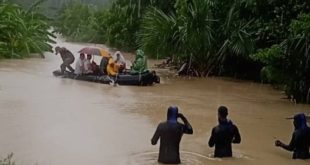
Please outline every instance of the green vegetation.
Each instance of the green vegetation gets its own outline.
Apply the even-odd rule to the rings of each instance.
[[[47,22],[46,17],[38,13],[38,5],[43,1],[38,1],[32,6],[27,10],[22,9],[21,7],[15,4],[11,4],[3,0],[1,0],[0,3],[0,57],[5,58],[20,58],[29,56],[32,53],[39,53],[43,58],[43,51],[51,51],[52,47],[49,43],[53,43],[53,40],[49,38],[54,36],[48,31],[50,27]]]
[[[15,165],[15,163],[16,162],[12,161],[13,153],[10,154],[5,158],[2,160],[0,160],[0,165]]]
[[[72,0],[43,0],[45,1],[41,3],[41,9],[42,7],[41,13],[51,18],[54,18],[59,11],[63,5],[71,1]],[[81,0],[81,2],[94,5],[103,6],[108,6],[112,0]],[[10,0],[10,2],[15,3],[27,9],[28,8],[36,1],[33,0]]]
[[[92,9],[96,13],[89,13],[87,18],[91,21],[88,29],[92,32],[87,34],[94,41],[107,44],[120,49],[133,50],[141,47],[150,57],[171,57],[176,64],[188,62],[198,76],[208,76],[215,75],[258,80],[274,84],[285,90],[288,96],[293,97],[299,102],[309,102],[310,98],[309,51],[309,25],[310,1],[298,0],[212,0],[137,0],[115,0],[109,9],[100,11]],[[70,27],[70,31],[75,31],[80,25],[76,24]],[[85,42],[83,34],[76,36]],[[78,14],[71,12],[61,14],[63,15]],[[61,24],[65,24],[65,20],[61,20]],[[74,4],[68,7],[73,8]],[[92,37],[95,33],[96,38]]]
[[[286,92],[289,96],[293,97],[299,102],[303,102],[310,103],[310,75],[309,77],[310,69],[310,54],[309,56],[310,48],[310,14],[302,14],[298,16],[298,19],[292,21],[288,29],[289,32],[285,39],[279,44],[274,45],[269,48],[262,49],[252,56],[252,58],[261,62],[265,65],[262,70],[262,75],[265,80],[272,83],[283,85]]]
[[[55,30],[61,33],[69,39],[69,40],[74,41],[79,41],[90,42],[94,40],[97,35],[97,27],[96,29],[97,24],[96,20],[95,13],[97,10],[96,6],[85,4],[79,1],[71,1],[71,2],[64,4],[63,8],[60,10],[60,14],[57,20],[56,24],[56,28]]]

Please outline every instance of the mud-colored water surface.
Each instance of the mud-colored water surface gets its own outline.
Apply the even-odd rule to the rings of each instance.
[[[0,157],[4,157],[12,151],[17,165],[86,165],[150,165],[157,164],[158,146],[151,146],[150,141],[158,123],[166,119],[166,108],[171,105],[177,105],[182,113],[187,117],[194,129],[194,135],[184,135],[181,144],[181,162],[186,165],[215,164],[247,165],[276,164],[286,165],[291,164],[309,164],[309,161],[297,160],[291,160],[291,154],[274,146],[274,140],[278,138],[286,142],[290,140],[293,129],[292,121],[284,119],[298,112],[310,113],[310,107],[306,105],[296,105],[283,98],[283,94],[267,85],[241,81],[223,80],[218,78],[198,79],[161,77],[162,82],[158,85],[145,87],[129,86],[120,86],[114,87],[109,85],[57,78],[52,75],[52,71],[59,68],[61,58],[50,53],[46,53],[46,59],[0,60]],[[226,105],[229,109],[229,117],[239,128],[242,138],[241,144],[233,146],[234,158],[218,159],[212,157],[213,148],[208,148],[207,143],[212,127],[217,124],[217,107],[221,105]],[[59,45],[64,45],[78,56],[77,51],[85,45],[67,43],[59,41]]]

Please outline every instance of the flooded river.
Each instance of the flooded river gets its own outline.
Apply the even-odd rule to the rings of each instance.
[[[165,120],[167,107],[171,105],[177,105],[182,113],[187,117],[194,129],[194,135],[184,135],[181,144],[181,159],[183,164],[187,165],[214,164],[247,165],[276,164],[287,165],[295,163],[302,164],[309,164],[309,161],[291,160],[292,154],[274,146],[274,141],[277,137],[287,143],[290,139],[293,128],[292,121],[284,119],[296,113],[301,112],[310,113],[310,107],[306,105],[296,105],[283,98],[283,94],[266,85],[248,82],[213,78],[203,79],[173,78],[165,76],[161,77],[162,83],[151,87],[121,86],[115,87],[108,85],[57,78],[52,75],[52,71],[59,68],[61,61],[60,57],[46,52],[46,59],[0,60],[0,154],[2,158],[12,151],[17,165],[139,165],[156,165],[159,145],[151,146],[150,141],[158,123]],[[212,157],[213,148],[209,148],[207,144],[212,127],[217,124],[217,107],[225,104],[229,109],[229,116],[239,128],[242,138],[241,144],[233,146],[234,157],[227,159],[216,159]],[[66,43],[62,43],[78,56],[77,52],[84,45]]]

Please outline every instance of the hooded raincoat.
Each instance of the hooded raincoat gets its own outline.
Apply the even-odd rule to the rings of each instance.
[[[289,145],[283,145],[282,147],[287,150],[289,151],[293,151],[293,159],[309,159],[310,157],[309,149],[310,145],[310,129],[307,125],[306,117],[305,114],[301,113],[294,116],[294,122],[295,130],[293,133],[292,138]]]
[[[132,67],[130,73],[133,74],[139,74],[143,73],[147,71],[147,60],[146,56],[145,56],[143,51],[139,49],[138,51],[137,49],[136,57],[134,63],[133,62]]]
[[[158,162],[168,164],[176,164],[180,163],[179,145],[182,137],[183,133],[188,134],[192,134],[193,130],[190,124],[184,116],[182,114],[182,119],[184,123],[184,124],[178,122],[177,119],[179,115],[178,114],[178,108],[176,107],[169,107],[167,115],[167,121],[163,122],[159,124],[151,141],[152,145],[156,145],[157,142],[160,138],[160,146],[159,153]]]

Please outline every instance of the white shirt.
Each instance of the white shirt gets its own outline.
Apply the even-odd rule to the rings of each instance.
[[[92,73],[93,72],[91,67],[91,63],[89,59],[88,61],[87,58],[84,62],[84,67],[85,71],[84,69],[85,73]]]
[[[78,74],[83,74],[84,72],[84,63],[86,59],[82,60],[81,61],[80,57],[76,63],[75,69],[74,73],[80,75]]]

